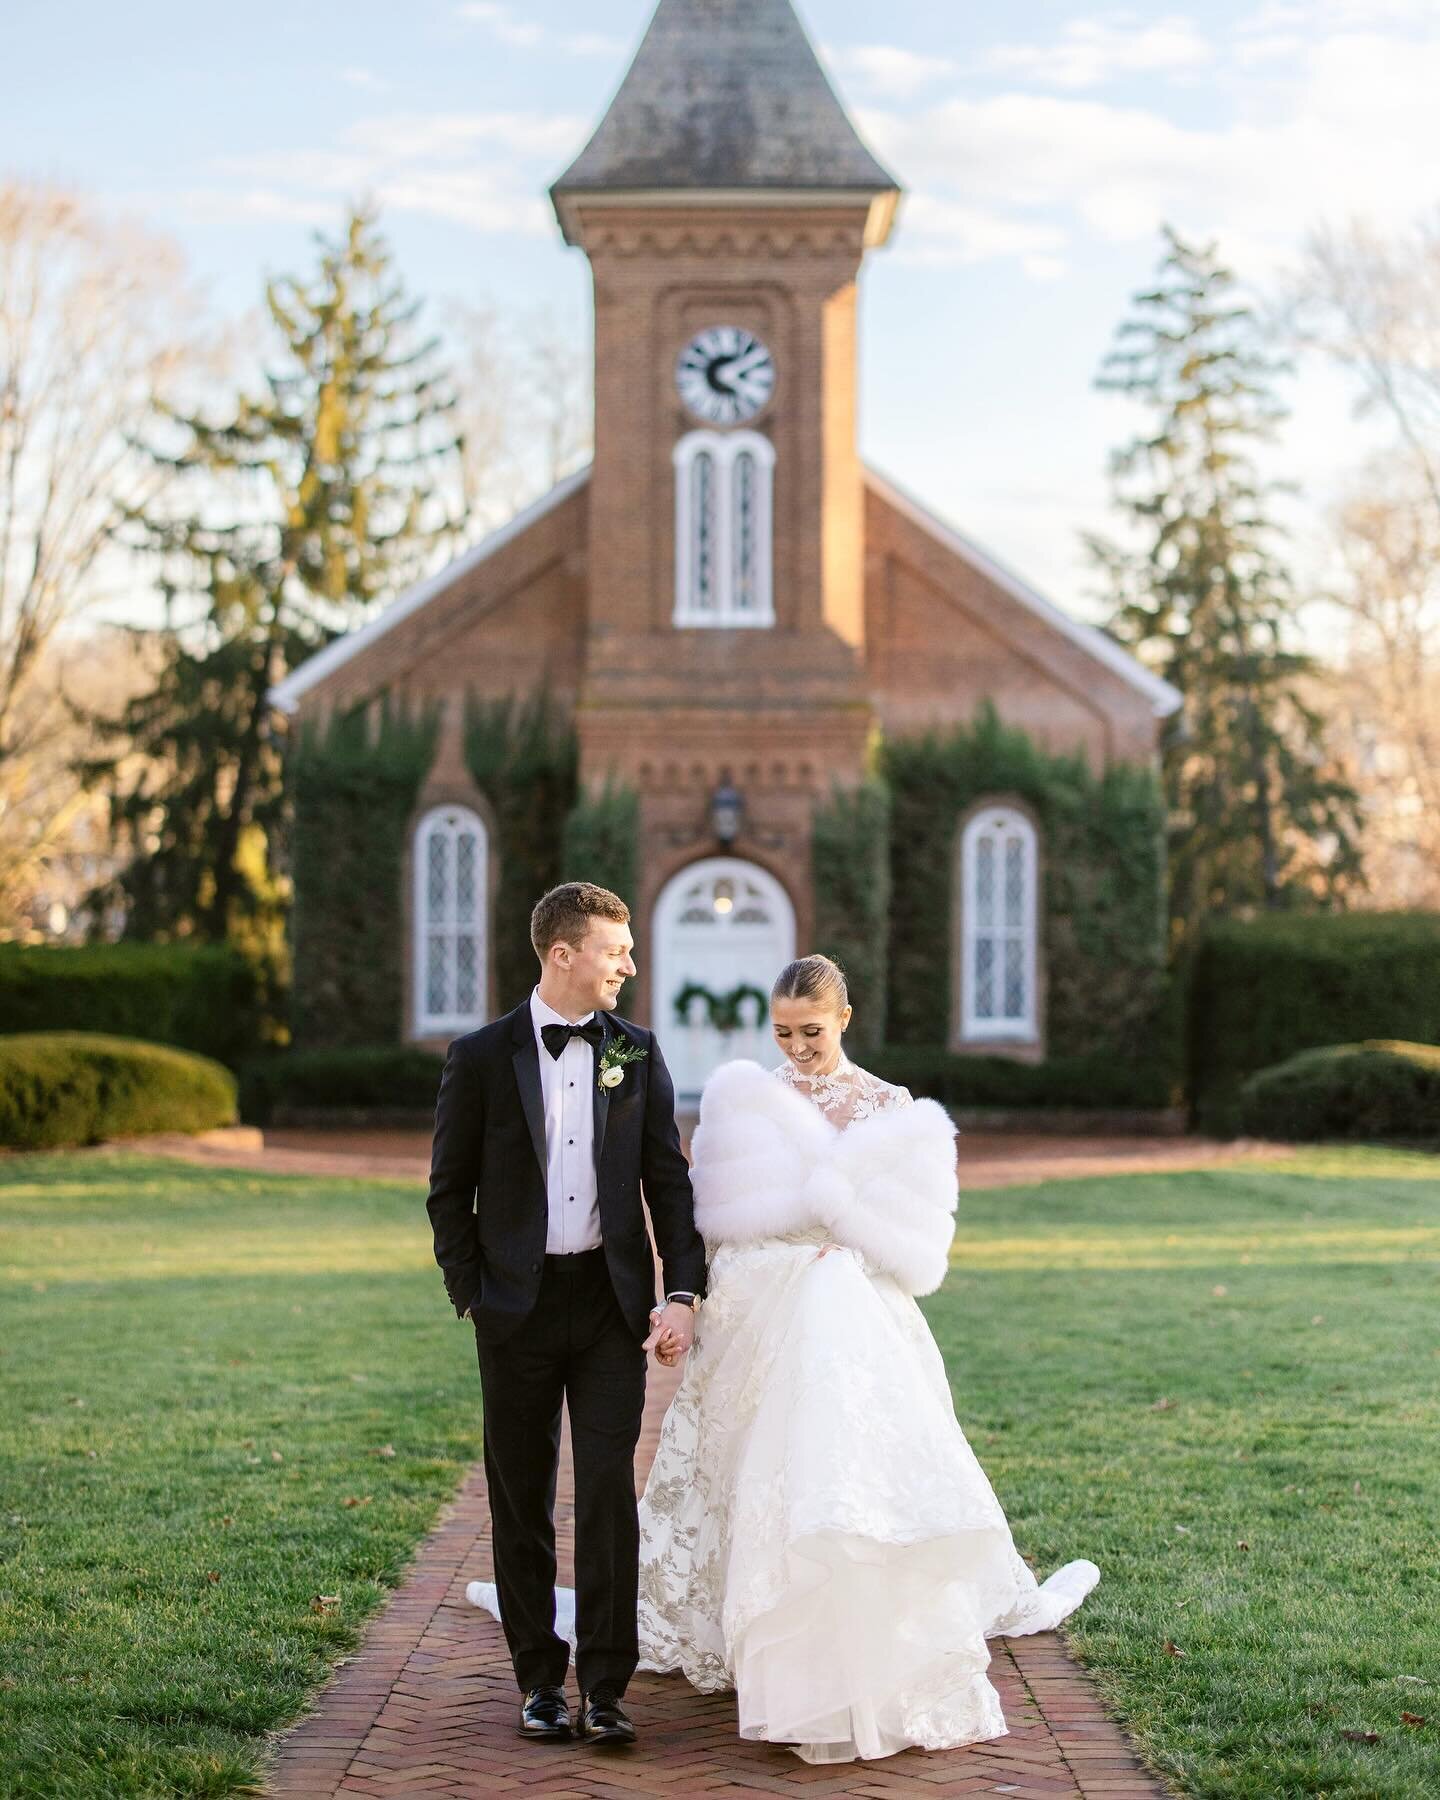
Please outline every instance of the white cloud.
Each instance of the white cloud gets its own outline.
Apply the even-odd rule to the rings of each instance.
[[[987,52],[984,66],[998,73],[1018,73],[1049,86],[1076,89],[1093,87],[1123,75],[1139,73],[1175,73],[1195,70],[1211,61],[1215,51],[1189,18],[1175,14],[1141,25],[1132,16],[1121,14],[1096,19],[1069,21],[1054,42],[1036,45],[1000,45]]]
[[[554,223],[539,191],[543,176],[560,164],[584,136],[585,122],[575,116],[517,112],[386,114],[359,119],[345,129],[333,147],[272,150],[218,161],[214,167],[248,185],[222,200],[226,190],[207,190],[208,206],[228,204],[232,212],[283,203],[294,209],[288,216],[333,218],[339,206],[358,196],[372,196],[384,210],[447,219],[481,232],[543,235]]]
[[[1013,255],[1034,265],[1032,272],[1044,280],[1064,271],[1062,253],[1068,243],[1065,231],[1058,226],[1012,218],[973,204],[919,192],[905,204],[904,237],[915,245],[909,261],[931,264],[971,265]]]
[[[411,161],[429,158],[450,158],[470,155],[477,145],[493,145],[521,157],[531,157],[551,161],[568,156],[587,133],[586,121],[575,115],[503,112],[466,114],[387,114],[359,120],[342,133],[342,143],[376,158]]]
[[[369,91],[379,92],[388,91],[390,83],[368,68],[352,65],[341,70],[341,80],[350,86]]]
[[[955,74],[959,66],[950,59],[918,53],[898,46],[874,44],[846,48],[825,52],[825,59],[839,74],[888,98],[906,99],[937,81]]]
[[[599,33],[566,33],[553,30],[532,19],[518,17],[513,8],[496,0],[464,0],[455,9],[456,16],[464,21],[481,25],[500,42],[511,48],[528,49],[547,49],[583,57],[603,56],[616,57],[622,56],[627,46],[619,40]]]
[[[1246,274],[1264,276],[1292,259],[1306,231],[1320,220],[1362,216],[1392,226],[1433,205],[1440,183],[1440,145],[1433,97],[1440,91],[1440,36],[1412,42],[1394,33],[1339,31],[1309,40],[1280,93],[1267,89],[1263,104],[1240,87],[1235,121],[1214,127],[1183,124],[1152,108],[1106,104],[1094,98],[1013,92],[919,108],[871,108],[860,115],[867,135],[890,165],[917,189],[896,247],[916,260],[972,260],[989,244],[991,255],[1058,255],[1055,245],[1007,244],[1003,232],[974,233],[967,208],[1016,226],[1057,227],[1078,255],[1085,238],[1115,245],[1144,242],[1167,220],[1190,236],[1220,235],[1223,250]]]

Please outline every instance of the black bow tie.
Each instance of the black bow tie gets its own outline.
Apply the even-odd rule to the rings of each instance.
[[[597,1017],[581,1024],[545,1023],[541,1029],[542,1040],[551,1057],[558,1060],[572,1037],[579,1036],[589,1043],[594,1049],[599,1050],[604,1043],[604,1029]]]

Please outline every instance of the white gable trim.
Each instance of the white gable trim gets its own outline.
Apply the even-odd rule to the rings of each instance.
[[[427,579],[404,592],[369,623],[329,644],[270,690],[270,704],[287,713],[294,713],[303,695],[451,587],[454,583],[495,555],[575,494],[590,479],[589,463],[557,484],[548,494]]]
[[[909,521],[957,555],[1021,605],[1146,696],[1158,718],[1170,717],[1183,703],[1183,696],[1170,684],[1148,670],[1124,648],[1095,627],[1071,617],[949,525],[873,470],[866,468],[866,479],[872,490]]]

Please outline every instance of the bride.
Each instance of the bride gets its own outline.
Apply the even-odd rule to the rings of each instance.
[[[810,1764],[885,1757],[910,1746],[944,1749],[1005,1734],[1006,1724],[987,1670],[986,1637],[1050,1630],[1079,1604],[1100,1576],[1092,1562],[1071,1562],[1041,1586],[1016,1551],[1003,1512],[957,1421],[941,1356],[913,1296],[934,1292],[945,1276],[956,1202],[954,1128],[943,1109],[858,1069],[842,1050],[851,1012],[843,972],[828,958],[813,955],[788,965],[772,990],[772,1027],[785,1059],[774,1072],[740,1061],[720,1067],[706,1085],[693,1146],[696,1219],[710,1254],[709,1288],[684,1376],[666,1417],[640,1509],[640,1667],[684,1674],[700,1691],[735,1690],[742,1737],[786,1744]],[[493,1606],[492,1592],[472,1583],[472,1599]]]

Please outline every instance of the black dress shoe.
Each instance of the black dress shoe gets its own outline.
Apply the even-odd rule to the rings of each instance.
[[[577,1732],[581,1739],[598,1746],[620,1746],[635,1744],[637,1735],[635,1727],[622,1708],[620,1696],[614,1687],[601,1684],[589,1695],[582,1693],[580,1714]]]
[[[524,1696],[518,1730],[523,1737],[544,1741],[568,1741],[571,1737],[571,1718],[567,1699],[563,1690],[556,1686],[538,1686]]]

